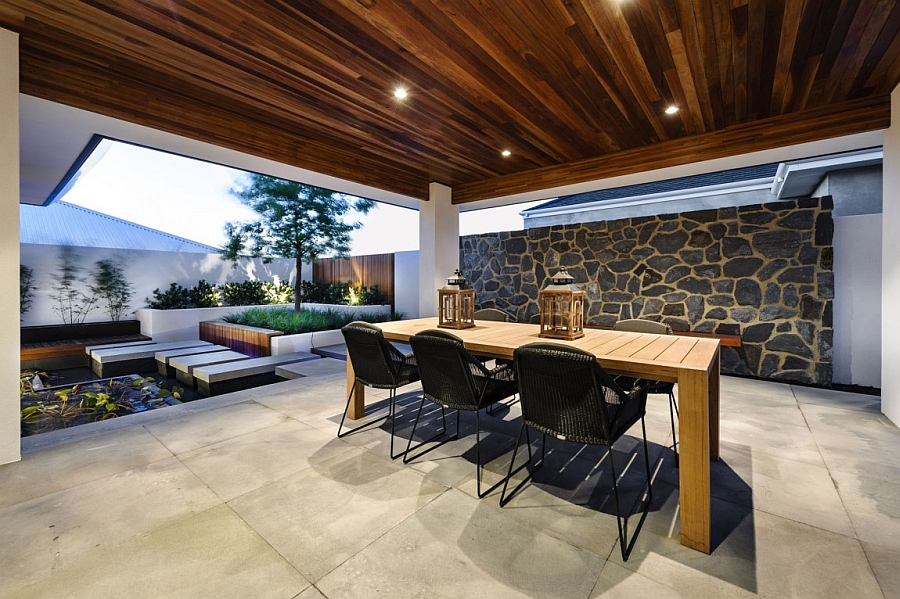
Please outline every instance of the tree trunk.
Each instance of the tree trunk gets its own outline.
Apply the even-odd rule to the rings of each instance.
[[[301,290],[302,290],[301,280],[302,266],[302,260],[298,253],[295,259],[295,264],[296,274],[294,292],[295,290],[294,311],[296,312],[300,311],[302,302]]]

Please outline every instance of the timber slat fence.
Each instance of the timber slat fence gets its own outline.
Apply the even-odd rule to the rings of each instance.
[[[347,259],[337,258],[325,258],[317,259],[313,264],[313,279],[333,283],[340,283],[349,282],[362,285],[368,288],[377,285],[387,304],[394,306],[394,253],[351,257]]]

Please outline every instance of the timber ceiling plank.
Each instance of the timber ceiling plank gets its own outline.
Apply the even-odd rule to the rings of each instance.
[[[22,92],[424,200],[432,180],[452,186],[458,203],[598,177],[764,149],[765,145],[860,132],[883,126],[886,99],[900,80],[900,0],[632,0],[620,3],[591,0],[424,0],[413,2],[362,0],[4,0],[0,5],[0,26],[19,32]],[[391,88],[403,84],[411,91],[406,102],[394,100]],[[681,109],[675,116],[662,113],[671,102]],[[499,155],[504,147],[514,152],[508,159]]]

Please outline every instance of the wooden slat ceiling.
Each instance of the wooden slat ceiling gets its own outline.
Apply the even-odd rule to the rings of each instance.
[[[20,33],[21,92],[424,200],[429,181],[452,186],[454,202],[463,202],[883,128],[889,124],[889,95],[900,79],[900,0],[406,0],[141,0],[2,0],[0,26]],[[409,88],[409,97],[400,103],[391,94],[397,84]],[[671,103],[681,108],[673,117],[663,111]],[[499,154],[507,147],[514,153],[507,159]]]

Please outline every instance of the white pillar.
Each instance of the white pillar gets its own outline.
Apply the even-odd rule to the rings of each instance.
[[[900,332],[900,321],[895,316],[900,306],[900,240],[896,233],[900,225],[900,87],[893,91],[891,98],[891,126],[883,134],[883,203],[882,236],[882,351],[881,358],[882,386],[882,412],[896,424],[900,424]]]
[[[459,208],[451,203],[452,191],[450,187],[434,182],[429,184],[429,201],[420,203],[419,214],[419,317],[437,316],[437,289],[445,285],[447,279],[459,265]]]
[[[5,358],[0,358],[0,464],[18,461],[21,457],[20,447],[19,356],[20,337],[19,308],[19,298],[17,289],[12,283],[19,278],[19,103],[18,34],[0,28],[0,257],[0,275],[7,284],[0,287],[0,337]]]

